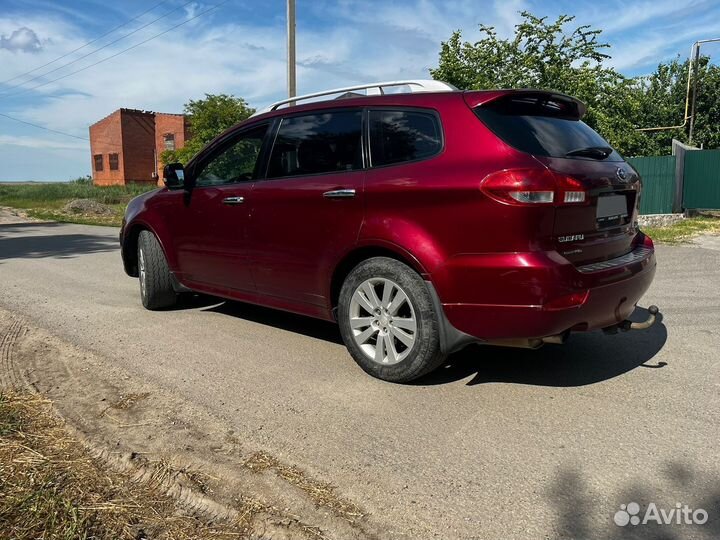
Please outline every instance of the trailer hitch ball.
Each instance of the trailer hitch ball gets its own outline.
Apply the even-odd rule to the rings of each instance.
[[[629,330],[643,330],[648,328],[654,324],[656,320],[656,317],[659,312],[658,306],[652,305],[647,308],[649,314],[647,319],[642,322],[631,322],[629,326]]]

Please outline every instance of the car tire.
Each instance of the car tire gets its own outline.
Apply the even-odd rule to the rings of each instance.
[[[154,234],[146,229],[139,233],[138,244],[138,270],[142,303],[145,308],[151,310],[157,310],[167,308],[177,304],[177,294],[173,287],[170,271],[164,254],[159,242]]]
[[[434,370],[443,363],[445,356],[441,351],[438,318],[427,286],[419,274],[402,262],[386,257],[375,257],[364,261],[355,267],[345,279],[339,295],[338,318],[342,338],[351,355],[361,368],[371,375],[383,380],[399,383],[409,382]]]

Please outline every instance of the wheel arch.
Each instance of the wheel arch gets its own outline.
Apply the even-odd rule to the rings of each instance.
[[[122,257],[125,270],[127,274],[133,277],[138,277],[138,268],[137,255],[139,236],[142,231],[146,230],[150,232],[157,238],[166,259],[171,269],[175,268],[174,259],[170,257],[162,237],[154,228],[144,221],[136,221],[127,226],[123,236],[122,251]]]
[[[375,257],[387,257],[396,260],[405,264],[414,270],[424,279],[428,279],[428,273],[421,263],[410,253],[396,245],[383,242],[377,242],[357,246],[343,257],[335,267],[331,279],[329,296],[333,315],[335,318],[336,314],[340,292],[345,279],[356,266],[365,260]]]
[[[122,249],[122,255],[124,267],[127,274],[132,277],[138,277],[138,265],[137,254],[139,235],[142,230],[150,230],[145,224],[136,223],[127,228],[124,234]]]

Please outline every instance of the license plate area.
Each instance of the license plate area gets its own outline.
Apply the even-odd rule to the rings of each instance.
[[[620,225],[627,223],[629,218],[628,203],[628,197],[623,194],[610,194],[599,196],[597,201],[596,214],[596,221],[598,228],[603,228]]]

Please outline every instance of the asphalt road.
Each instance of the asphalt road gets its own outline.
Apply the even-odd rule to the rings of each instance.
[[[568,344],[531,351],[473,347],[452,356],[445,367],[412,385],[400,386],[371,379],[358,368],[346,352],[334,325],[241,304],[205,300],[171,312],[147,312],[140,305],[137,281],[123,274],[118,251],[117,229],[63,224],[13,223],[0,225],[0,305],[23,315],[59,335],[173,391],[182,398],[217,412],[240,436],[332,483],[386,524],[389,538],[396,531],[410,532],[414,538],[720,538],[720,461],[718,451],[720,408],[720,241],[711,238],[699,245],[658,248],[658,276],[641,305],[658,304],[665,318],[648,331],[612,336],[593,333],[574,336]],[[711,516],[706,525],[615,526],[612,515],[630,501],[671,509],[678,503],[705,509]]]

